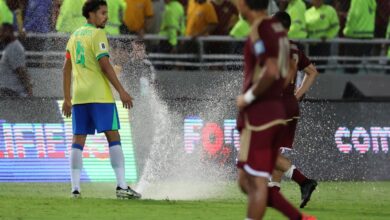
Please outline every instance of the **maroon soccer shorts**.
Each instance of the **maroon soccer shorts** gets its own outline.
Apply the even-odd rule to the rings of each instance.
[[[278,142],[279,147],[292,148],[292,146],[294,141],[297,125],[297,124],[299,117],[299,104],[297,100],[294,95],[288,97],[284,97],[283,102],[285,106],[286,114],[287,125],[283,129],[283,135],[281,139]]]
[[[269,122],[261,126],[254,127],[250,126],[246,126],[242,129],[241,133],[240,144],[240,149],[238,157],[238,162],[237,166],[245,171],[251,175],[261,177],[270,178],[275,165],[279,150],[278,141],[283,134],[282,130],[284,126],[283,123],[285,123],[284,119],[277,119]]]
[[[295,137],[296,130],[297,126],[298,119],[296,118],[288,121],[286,126],[282,128],[282,135],[280,140],[278,140],[278,143],[279,147],[288,148],[292,148]]]

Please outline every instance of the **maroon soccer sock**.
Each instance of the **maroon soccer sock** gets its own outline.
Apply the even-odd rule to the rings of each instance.
[[[278,191],[279,193],[280,191],[280,187],[278,186],[271,186],[273,187],[269,187],[271,188]]]
[[[300,185],[302,185],[308,178],[304,175],[296,168],[293,170],[293,174],[291,179]]]
[[[273,187],[269,187],[271,188],[268,188],[268,206],[274,208],[282,213],[286,216],[291,220],[301,220],[302,214],[294,207],[284,198],[280,192]]]

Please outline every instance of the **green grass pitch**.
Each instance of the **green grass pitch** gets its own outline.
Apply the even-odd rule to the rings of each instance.
[[[69,184],[45,183],[0,183],[0,219],[13,219],[17,220],[28,219],[108,219],[177,220],[191,219],[198,220],[206,220],[215,219],[225,220],[230,219],[241,220],[245,218],[246,198],[239,192],[234,182],[225,186],[224,193],[215,198],[204,200],[186,201],[162,200],[115,200],[114,195],[114,189],[113,184],[102,184],[94,183],[82,184],[83,190],[83,198],[78,200],[70,199]],[[303,211],[316,216],[321,220],[348,220],[365,219],[386,220],[390,219],[390,182],[321,182],[308,205]],[[295,206],[299,206],[299,188],[293,183],[285,182],[283,186],[283,193]],[[267,209],[265,220],[286,219],[282,215],[271,209]]]

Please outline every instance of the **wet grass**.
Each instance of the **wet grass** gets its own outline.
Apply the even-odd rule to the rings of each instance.
[[[70,199],[69,184],[23,183],[0,183],[0,219],[133,219],[157,219],[161,220],[184,219],[245,219],[246,200],[233,183],[225,186],[224,194],[212,199],[191,201],[159,200],[143,200],[135,201],[114,199],[113,184],[83,184],[83,198],[78,200]],[[390,182],[322,182],[319,186],[307,207],[302,211],[315,215],[320,219],[376,219],[390,219]],[[295,206],[299,206],[299,188],[293,183],[284,183],[282,192]],[[269,208],[266,215],[265,219],[285,219],[282,215]]]

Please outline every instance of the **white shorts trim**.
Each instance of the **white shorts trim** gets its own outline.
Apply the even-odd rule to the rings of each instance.
[[[259,171],[255,170],[252,168],[247,164],[244,165],[244,170],[251,175],[259,177],[271,178],[271,177],[270,173],[262,171]]]
[[[287,178],[292,179],[292,177],[294,169],[295,169],[297,168],[293,165],[291,165],[291,166],[284,174]]]
[[[279,187],[280,189],[281,185],[280,182],[274,182],[270,181],[269,183],[268,181],[268,187]]]

